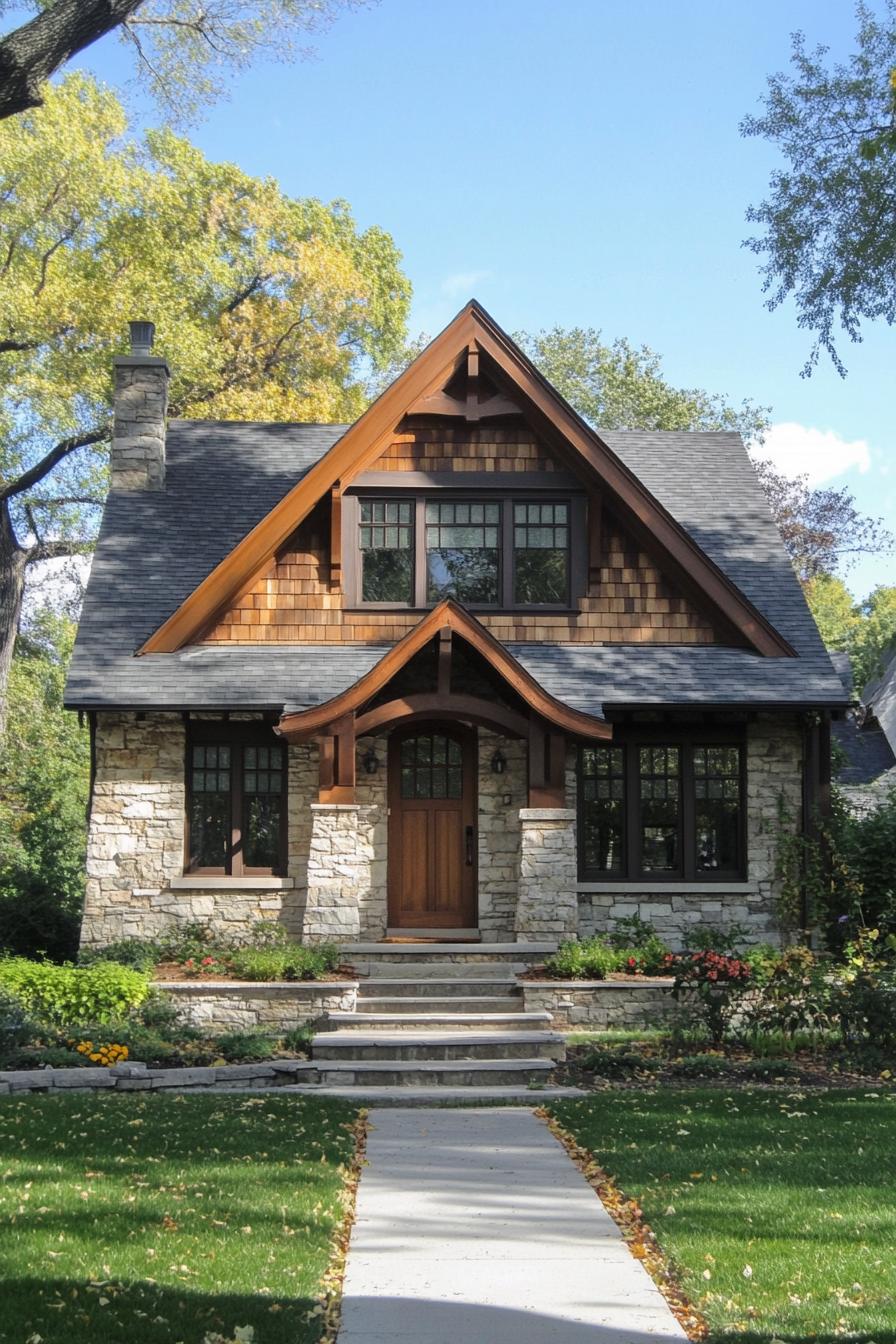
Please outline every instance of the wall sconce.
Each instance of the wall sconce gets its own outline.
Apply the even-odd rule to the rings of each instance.
[[[491,760],[491,768],[493,773],[500,775],[506,772],[507,764],[507,759],[499,749],[494,754]]]
[[[377,756],[373,747],[370,747],[362,758],[362,764],[365,772],[369,775],[373,775],[377,773],[379,766],[379,761]]]

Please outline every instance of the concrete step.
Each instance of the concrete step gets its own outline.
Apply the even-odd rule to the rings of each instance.
[[[553,1019],[552,1014],[545,1010],[508,1012],[503,1010],[486,1012],[468,1011],[460,1005],[465,1002],[454,999],[443,1001],[452,1006],[448,1011],[428,1011],[439,1000],[418,1000],[398,1000],[399,1011],[366,1011],[362,1012],[330,1011],[320,1026],[321,1031],[358,1031],[370,1033],[375,1029],[388,1032],[405,1031],[470,1029],[474,1030],[517,1031],[548,1029]],[[412,1007],[406,1010],[406,1005],[423,1004],[426,1008]],[[492,1002],[505,1005],[507,1000],[499,999]]]
[[[429,996],[411,997],[394,997],[378,996],[357,1000],[356,1013],[363,1016],[386,1014],[397,1017],[435,1013],[455,1013],[463,1015],[500,1013],[518,1015],[523,1010],[523,999],[521,993],[518,997],[504,996],[489,996],[479,997],[455,995],[442,997]]]
[[[393,977],[409,974],[449,977],[499,978],[509,972],[518,972],[542,961],[556,950],[557,943],[481,943],[477,945],[444,942],[416,944],[365,943],[343,944],[341,950],[345,960],[360,975]]]
[[[375,980],[359,982],[358,999],[383,996],[394,998],[402,996],[420,997],[432,995],[436,997],[459,996],[491,997],[500,995],[521,996],[522,990],[512,973],[504,970],[496,979],[479,979],[471,976],[445,978],[433,976],[422,976],[413,970],[405,976],[377,976]]]
[[[405,1060],[360,1061],[344,1060],[322,1060],[316,1064],[322,1087],[438,1087],[461,1088],[507,1086],[519,1089],[547,1082],[555,1066],[550,1059],[528,1058],[502,1060],[419,1061]]]
[[[505,1032],[449,1031],[430,1031],[420,1033],[339,1031],[318,1033],[312,1040],[312,1059],[315,1066],[323,1071],[332,1060],[384,1063],[482,1060],[498,1064],[511,1060],[534,1059],[557,1061],[565,1058],[565,1037],[548,1031]]]
[[[584,1090],[573,1087],[557,1087],[536,1083],[531,1086],[507,1085],[453,1087],[447,1084],[440,1086],[393,1086],[375,1085],[351,1086],[291,1085],[278,1089],[278,1093],[287,1092],[336,1098],[368,1107],[379,1106],[397,1107],[471,1105],[521,1105],[529,1107],[541,1105],[548,1101],[588,1095]]]

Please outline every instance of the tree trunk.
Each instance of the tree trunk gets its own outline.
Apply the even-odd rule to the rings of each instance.
[[[0,120],[42,104],[41,88],[48,78],[75,54],[121,24],[139,7],[143,0],[56,0],[31,21],[8,34],[0,42]]]
[[[8,702],[7,690],[14,647],[19,625],[24,594],[27,553],[17,542],[7,502],[0,500],[0,743],[5,736]]]

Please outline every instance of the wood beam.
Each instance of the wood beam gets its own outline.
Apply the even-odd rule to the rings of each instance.
[[[473,696],[454,694],[444,697],[436,693],[422,693],[394,699],[357,716],[355,727],[357,737],[403,721],[418,719],[448,720],[474,723],[501,734],[526,739],[529,733],[529,719],[525,716],[496,703]]]
[[[440,697],[450,696],[451,690],[452,631],[450,627],[446,626],[441,629],[439,634],[437,676],[437,691]]]
[[[468,347],[467,356],[466,421],[472,424],[480,419],[479,395],[479,352],[477,347],[471,343]]]
[[[565,735],[548,732],[544,723],[534,718],[530,720],[529,751],[528,806],[534,808],[562,809],[566,806],[565,774],[566,740]]]

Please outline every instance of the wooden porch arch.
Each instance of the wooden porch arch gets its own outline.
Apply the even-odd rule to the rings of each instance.
[[[478,697],[459,694],[440,695],[435,693],[414,695],[390,701],[364,713],[355,719],[355,731],[357,736],[373,733],[380,728],[417,719],[461,721],[478,725],[509,736],[525,738],[529,735],[530,719],[505,707]]]

